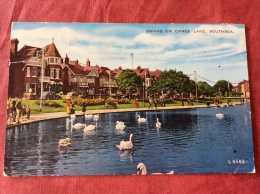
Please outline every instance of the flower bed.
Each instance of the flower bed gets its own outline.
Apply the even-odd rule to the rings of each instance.
[[[42,102],[42,106],[53,107],[57,108],[58,107],[63,107],[61,105],[54,101],[47,101],[43,100]],[[40,105],[40,101],[35,101],[36,106],[37,105]]]
[[[77,105],[82,106],[84,102],[85,104],[85,105],[89,106],[94,105],[103,105],[105,103],[104,99],[99,99],[101,98],[95,99],[85,99],[79,98],[75,98],[71,100],[71,103]]]

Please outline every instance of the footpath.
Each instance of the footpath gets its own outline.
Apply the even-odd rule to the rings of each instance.
[[[157,109],[154,108],[154,106],[151,110],[149,107],[139,108],[116,109],[110,109],[92,110],[86,110],[86,113],[84,114],[98,114],[111,113],[126,112],[145,111],[158,111],[163,110],[182,109],[201,108],[207,108],[207,105],[192,105],[188,106],[181,106],[161,107],[157,107]],[[12,121],[11,125],[6,125],[7,128],[14,127],[12,126],[17,126],[30,123],[35,122],[46,120],[61,118],[68,117],[68,114],[64,111],[65,112],[46,113],[31,114],[29,120],[23,120],[21,119],[20,123],[16,124],[13,122]],[[76,111],[75,114],[77,116],[83,116],[83,112],[81,111]],[[237,103],[232,103],[235,105],[239,105],[242,103]],[[225,103],[220,106],[228,106]],[[210,107],[214,107],[216,106],[211,104]]]

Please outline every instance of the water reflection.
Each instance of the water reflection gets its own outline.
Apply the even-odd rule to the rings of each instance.
[[[19,126],[7,129],[6,136],[5,167],[6,174],[14,176],[38,175],[80,175],[103,174],[133,174],[136,169],[136,165],[140,162],[144,162],[149,168],[149,172],[166,172],[173,169],[177,173],[202,173],[247,172],[253,169],[253,162],[242,164],[229,164],[228,160],[238,159],[247,161],[253,158],[252,134],[250,108],[249,104],[232,107],[209,108],[193,109],[116,113],[102,114],[97,121],[80,116],[73,119],[69,118],[64,118]],[[116,145],[122,140],[128,140],[131,133],[134,134],[132,141],[134,146],[132,150],[122,151],[118,151]],[[83,123],[96,126],[95,131],[84,131],[84,129],[73,129],[73,125],[77,123]],[[59,148],[58,145],[59,140],[67,137],[71,138],[72,142],[71,147]],[[123,121],[126,126],[123,132],[115,129],[116,121]],[[146,123],[138,123],[137,115],[148,119]],[[216,113],[221,113],[225,115],[221,120],[216,118]],[[161,128],[156,127],[157,117],[162,124]]]

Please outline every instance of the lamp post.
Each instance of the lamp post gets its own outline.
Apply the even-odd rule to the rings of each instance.
[[[197,104],[198,106],[198,102],[197,91],[197,75],[195,70],[194,72],[194,79],[195,83],[196,97]]]
[[[43,47],[41,51],[41,92],[40,107],[40,113],[42,109],[42,101],[43,95],[42,97],[43,93],[43,83],[44,69],[43,70],[44,66],[44,62],[45,48]]]
[[[144,89],[145,91],[145,83],[143,81],[143,107],[145,107],[144,97],[145,95],[144,96],[145,92]]]
[[[134,53],[130,53],[132,60],[132,70],[133,68],[133,59]]]

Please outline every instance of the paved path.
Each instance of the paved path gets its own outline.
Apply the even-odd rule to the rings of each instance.
[[[153,109],[145,108],[137,108],[117,109],[112,109],[92,110],[88,110],[87,109],[86,114],[99,114],[106,113],[121,112],[125,112],[144,111],[149,111],[164,110],[180,109],[199,108],[205,108],[208,106],[204,105],[194,105],[192,106],[179,106],[163,107],[159,107],[155,110],[153,107]],[[14,122],[10,125],[7,126],[7,128],[11,127],[28,123],[34,122],[51,119],[61,118],[68,117],[68,114],[65,112],[56,112],[54,113],[47,113],[31,114],[30,119],[31,120],[21,120],[21,123],[17,124],[14,123]],[[79,116],[84,114],[80,111],[76,111],[76,116]],[[222,104],[222,106],[226,106],[226,104]],[[211,107],[215,107],[215,105],[211,105]],[[235,103],[237,105],[241,103]]]

